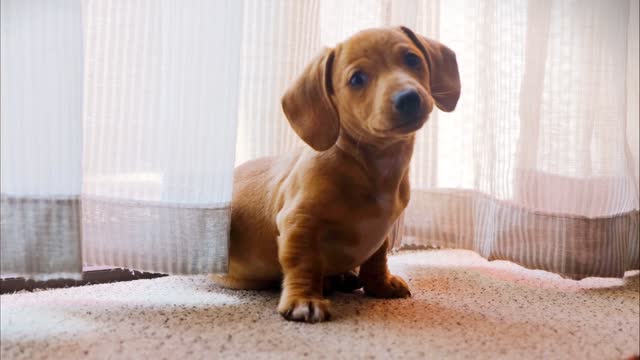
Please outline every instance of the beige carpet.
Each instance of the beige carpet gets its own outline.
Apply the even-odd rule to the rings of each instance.
[[[392,268],[408,280],[414,297],[404,300],[377,300],[354,294],[333,296],[333,322],[310,325],[286,322],[275,312],[278,293],[222,290],[211,284],[203,277],[171,277],[1,296],[1,356],[3,360],[18,358],[126,358],[130,359],[193,358],[217,359],[308,358],[346,359],[369,358],[453,358],[506,358],[515,359],[566,358],[623,359],[638,353],[640,336],[640,284],[638,272],[628,272],[625,279],[587,279],[580,281],[565,280],[554,274],[528,270],[507,262],[487,262],[474,253],[460,250],[434,250],[415,252],[404,252],[391,258]]]

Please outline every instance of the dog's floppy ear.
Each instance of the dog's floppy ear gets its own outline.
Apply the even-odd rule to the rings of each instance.
[[[326,150],[333,146],[337,140],[340,130],[340,124],[337,111],[331,99],[333,92],[332,79],[332,69],[335,52],[331,49],[324,49],[305,69],[304,71],[282,97],[282,108],[290,124],[299,137],[315,150],[320,151]]]
[[[454,110],[459,99],[461,88],[457,62],[455,53],[449,48],[438,42],[415,34],[411,29],[404,27],[400,28],[420,50],[428,63],[430,80],[431,95],[434,99],[438,108],[444,111],[449,112]]]

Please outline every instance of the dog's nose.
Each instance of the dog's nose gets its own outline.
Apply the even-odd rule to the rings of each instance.
[[[406,89],[399,91],[394,94],[392,100],[395,108],[400,114],[405,121],[411,121],[416,120],[418,113],[419,115],[421,104],[421,99],[419,95],[415,90],[411,89]]]

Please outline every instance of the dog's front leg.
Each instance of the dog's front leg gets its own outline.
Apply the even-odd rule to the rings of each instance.
[[[403,298],[411,296],[408,286],[404,280],[398,276],[390,274],[387,264],[387,254],[389,239],[387,238],[383,244],[366,262],[361,265],[359,275],[361,281],[366,294],[373,297],[384,298]]]
[[[278,307],[278,311],[285,319],[294,321],[315,322],[324,321],[330,319],[329,301],[322,298],[323,284],[323,273],[321,256],[316,249],[317,245],[314,231],[307,227],[297,224],[288,227],[287,231],[278,238],[278,255],[284,276],[281,296]]]

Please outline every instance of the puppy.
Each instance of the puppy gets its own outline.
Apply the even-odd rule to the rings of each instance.
[[[329,303],[323,296],[323,281],[328,277],[359,269],[358,276],[366,295],[382,298],[403,298],[411,295],[406,282],[389,272],[387,265],[388,234],[394,222],[408,204],[410,194],[408,169],[414,145],[414,133],[424,125],[434,105],[444,111],[453,111],[460,95],[460,83],[455,53],[442,44],[415,34],[406,27],[364,30],[333,48],[324,50],[307,67],[282,98],[282,107],[291,127],[309,147],[284,156],[263,158],[247,162],[235,169],[232,207],[229,273],[212,277],[219,285],[241,289],[257,289],[271,287],[281,282],[282,292],[277,311],[288,320],[313,322],[330,319]]]

